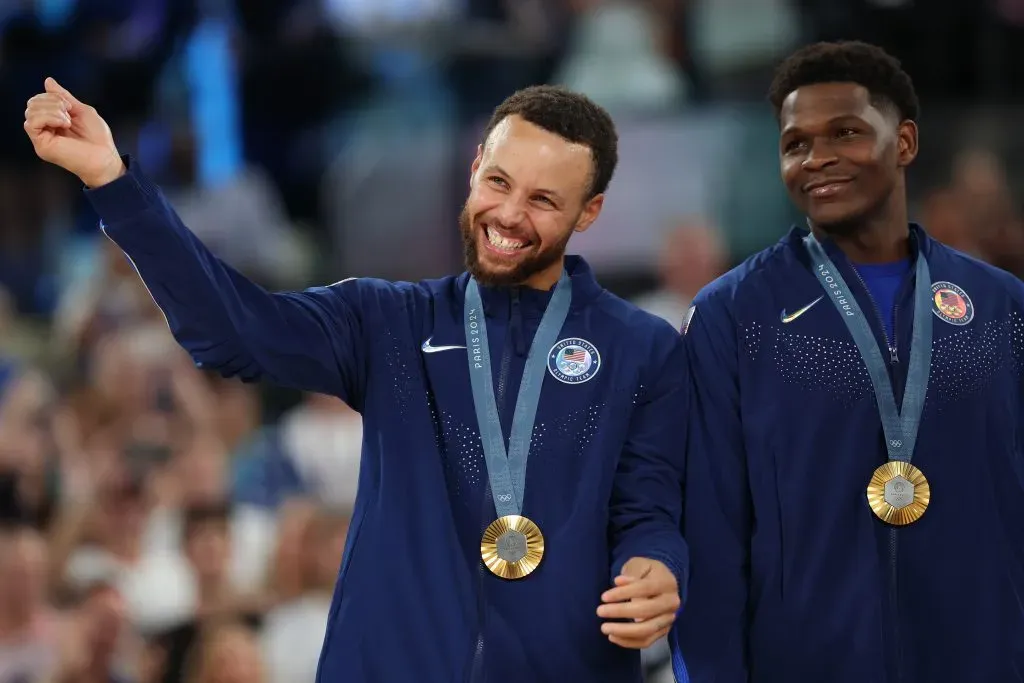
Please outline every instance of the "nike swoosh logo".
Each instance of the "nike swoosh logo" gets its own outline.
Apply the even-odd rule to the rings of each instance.
[[[432,346],[432,337],[424,341],[421,347],[422,351],[427,354],[459,349],[464,349],[467,347],[456,345]]]
[[[805,313],[822,300],[825,296],[821,296],[807,305],[799,309],[792,313],[787,315],[785,309],[782,310],[780,316],[781,322],[785,324],[791,323]]]

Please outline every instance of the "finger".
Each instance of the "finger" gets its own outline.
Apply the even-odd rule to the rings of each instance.
[[[71,127],[71,121],[67,114],[59,112],[34,112],[27,117],[24,124],[26,131],[32,134],[37,134],[46,130],[65,129]]]
[[[675,619],[674,613],[640,622],[604,622],[601,627],[602,633],[609,637],[613,636],[624,639],[643,640],[652,637],[661,632],[670,628]]]
[[[604,604],[598,607],[597,612],[598,616],[609,619],[623,619],[644,620],[652,618],[662,614],[674,613],[678,605],[678,597],[670,594],[664,594],[651,599],[636,599],[626,602]]]
[[[623,638],[616,636],[609,636],[608,639],[612,643],[628,649],[644,649],[650,647],[656,642],[667,635],[670,631],[671,627],[666,627],[646,638],[642,639]]]
[[[674,590],[671,580],[660,580],[656,578],[638,579],[605,591],[602,595],[602,602],[620,602],[636,598],[647,597],[653,597]]]
[[[65,114],[69,113],[69,106],[62,100],[59,97],[47,95],[36,96],[29,100],[26,106],[25,115],[27,117],[31,114],[37,112],[57,112]]]
[[[25,121],[44,116],[56,117],[64,120],[69,124],[72,122],[66,105],[58,101],[57,103],[49,102],[30,102],[24,112]]]
[[[84,106],[83,103],[78,100],[66,89],[62,86],[52,77],[48,77],[44,83],[44,87],[47,93],[55,94],[59,96],[71,105]]]
[[[645,579],[653,572],[654,565],[648,561],[634,558],[634,560],[627,562],[622,569],[621,576],[639,579]]]
[[[52,93],[39,93],[30,98],[27,103],[27,107],[31,109],[38,107],[58,107],[66,109],[68,103],[60,95]]]

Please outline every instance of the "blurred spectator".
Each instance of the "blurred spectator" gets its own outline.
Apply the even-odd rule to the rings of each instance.
[[[116,588],[107,582],[98,581],[82,588],[61,629],[59,661],[56,672],[44,683],[136,683],[132,671],[135,667],[137,642],[130,629],[124,601]]]
[[[203,185],[198,184],[196,139],[190,128],[180,128],[172,136],[171,167],[174,181],[167,189],[168,197],[183,220],[214,253],[245,275],[271,289],[283,289],[301,286],[303,276],[310,268],[298,241],[299,235],[295,226],[291,224],[277,188],[259,167],[248,165],[225,181]]]
[[[659,288],[637,298],[633,302],[641,308],[666,320],[678,328],[692,300],[701,289],[725,271],[728,257],[719,233],[702,221],[689,221],[669,232],[658,262]]]
[[[16,519],[0,520],[0,683],[34,683],[44,680],[55,672],[59,663],[61,620],[55,610],[48,604],[46,578],[47,548],[44,540],[38,531]]]
[[[84,361],[101,338],[113,332],[142,323],[162,320],[162,316],[130,262],[114,243],[106,239],[98,241],[99,261],[96,270],[85,281],[73,281],[60,299],[54,318],[54,344],[56,352]]]
[[[346,508],[354,505],[360,462],[362,442],[361,417],[337,398],[309,393],[300,404],[283,415],[276,426],[262,432],[241,455],[237,464],[235,495],[239,502],[274,509],[291,496],[307,496],[326,505]]]
[[[284,601],[267,614],[262,637],[262,643],[268,668],[268,683],[290,683],[294,681],[311,681],[315,679],[320,647],[326,632],[332,594],[346,539],[350,515],[334,513],[321,509],[301,519],[302,523],[297,535],[298,542],[278,557],[280,561],[292,564],[288,571],[279,572],[278,578],[294,577],[296,582],[278,589]]]
[[[195,657],[203,632],[212,626],[241,619],[253,626],[258,626],[268,603],[262,594],[245,592],[238,589],[230,574],[232,542],[229,506],[225,503],[210,502],[205,504],[198,504],[186,509],[183,534],[184,553],[192,570],[197,588],[197,602],[195,611],[189,620],[182,624],[159,634],[152,642],[150,649],[158,658],[150,677],[165,683],[179,683],[185,679],[189,661]]]
[[[657,12],[658,6],[654,3],[619,0],[578,0],[574,3],[579,13],[568,53],[554,79],[575,90],[582,91],[615,114],[647,114],[668,112],[681,107],[687,95],[687,85],[679,65],[666,50],[668,44],[661,32],[673,24],[664,22]]]
[[[965,150],[954,159],[950,184],[931,192],[922,205],[924,224],[936,238],[953,247],[987,261],[1017,275],[1024,276],[1024,224],[1019,207],[1012,194],[1005,166],[996,155],[986,149],[973,147]]]
[[[289,215],[296,219],[310,221],[315,227],[319,218],[316,179],[330,158],[297,158],[294,151],[300,147],[308,151],[310,146],[301,144],[310,133],[348,112],[367,95],[374,84],[367,70],[356,57],[348,38],[334,30],[319,2],[291,2],[287,0],[237,0],[233,4],[239,27],[238,47],[244,138],[247,160],[267,171],[281,190]]]
[[[148,552],[144,543],[147,521],[152,508],[145,470],[134,462],[116,462],[96,484],[93,499],[64,510],[56,531],[56,559],[67,559],[65,565],[58,565],[58,581],[79,592],[101,580],[116,588],[125,601],[128,617],[143,633],[151,633],[184,622],[193,613],[197,600],[197,590],[189,568],[179,555],[161,550]]]
[[[193,672],[185,679],[187,683],[266,683],[263,660],[256,635],[250,628],[240,624],[225,624],[213,628],[203,636],[201,645],[196,654]]]
[[[55,390],[45,375],[35,369],[8,366],[6,370],[0,369],[0,478],[4,478],[10,500],[5,502],[17,518],[45,530],[52,519],[57,494],[52,456],[55,446],[51,430],[52,413],[57,398]]]

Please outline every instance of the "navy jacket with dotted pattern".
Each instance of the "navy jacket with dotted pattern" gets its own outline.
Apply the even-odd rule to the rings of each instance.
[[[560,338],[581,338],[591,345],[597,370],[587,382],[561,382],[553,370],[546,372],[530,452],[523,514],[538,523],[546,539],[545,559],[533,574],[519,581],[500,580],[485,569],[480,558],[480,533],[495,517],[471,392],[465,349],[436,350],[466,344],[462,305],[468,275],[409,284],[359,277],[300,292],[269,294],[220,261],[183,225],[156,186],[128,159],[128,174],[109,185],[86,191],[108,236],[127,254],[165,315],[173,335],[200,366],[234,376],[338,396],[363,415],[364,439],[357,499],[317,674],[320,683],[493,683],[640,682],[639,654],[608,642],[596,613],[601,597],[628,558],[645,555],[665,562],[685,589],[688,552],[679,531],[688,379],[685,352],[677,330],[603,290],[582,258],[566,258],[573,289],[572,306]],[[527,352],[551,293],[521,288],[483,289],[497,398],[506,440]]]
[[[906,527],[889,527],[873,515],[865,490],[874,470],[887,460],[882,427],[867,369],[842,319],[815,277],[800,228],[708,286],[696,299],[684,333],[695,389],[691,414],[684,529],[692,553],[690,598],[674,633],[678,676],[686,672],[693,683],[935,683],[942,682],[1007,683],[1024,680],[1024,461],[1022,375],[1024,356],[1024,285],[1013,276],[946,247],[912,225],[913,255],[926,254],[931,272],[932,310],[914,311],[912,267],[896,299],[894,343],[888,340],[867,289],[843,254],[828,240],[824,245],[866,314],[888,365],[898,403],[902,400],[914,315],[933,316],[932,366],[913,462],[928,479],[932,499],[922,518]]]

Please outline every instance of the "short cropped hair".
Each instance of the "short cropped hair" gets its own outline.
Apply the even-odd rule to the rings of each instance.
[[[792,92],[803,86],[834,82],[851,82],[863,86],[870,94],[874,105],[896,111],[902,120],[917,120],[920,113],[920,105],[911,77],[903,70],[899,61],[879,47],[858,41],[818,42],[800,49],[787,58],[777,67],[769,93],[769,99],[779,119],[784,101]]]
[[[483,140],[485,145],[494,128],[507,117],[516,116],[569,142],[586,146],[591,150],[594,166],[589,192],[591,198],[605,192],[613,176],[618,160],[617,148],[618,136],[612,119],[606,110],[584,95],[559,86],[543,85],[530,87],[517,91],[496,107],[484,131]]]

